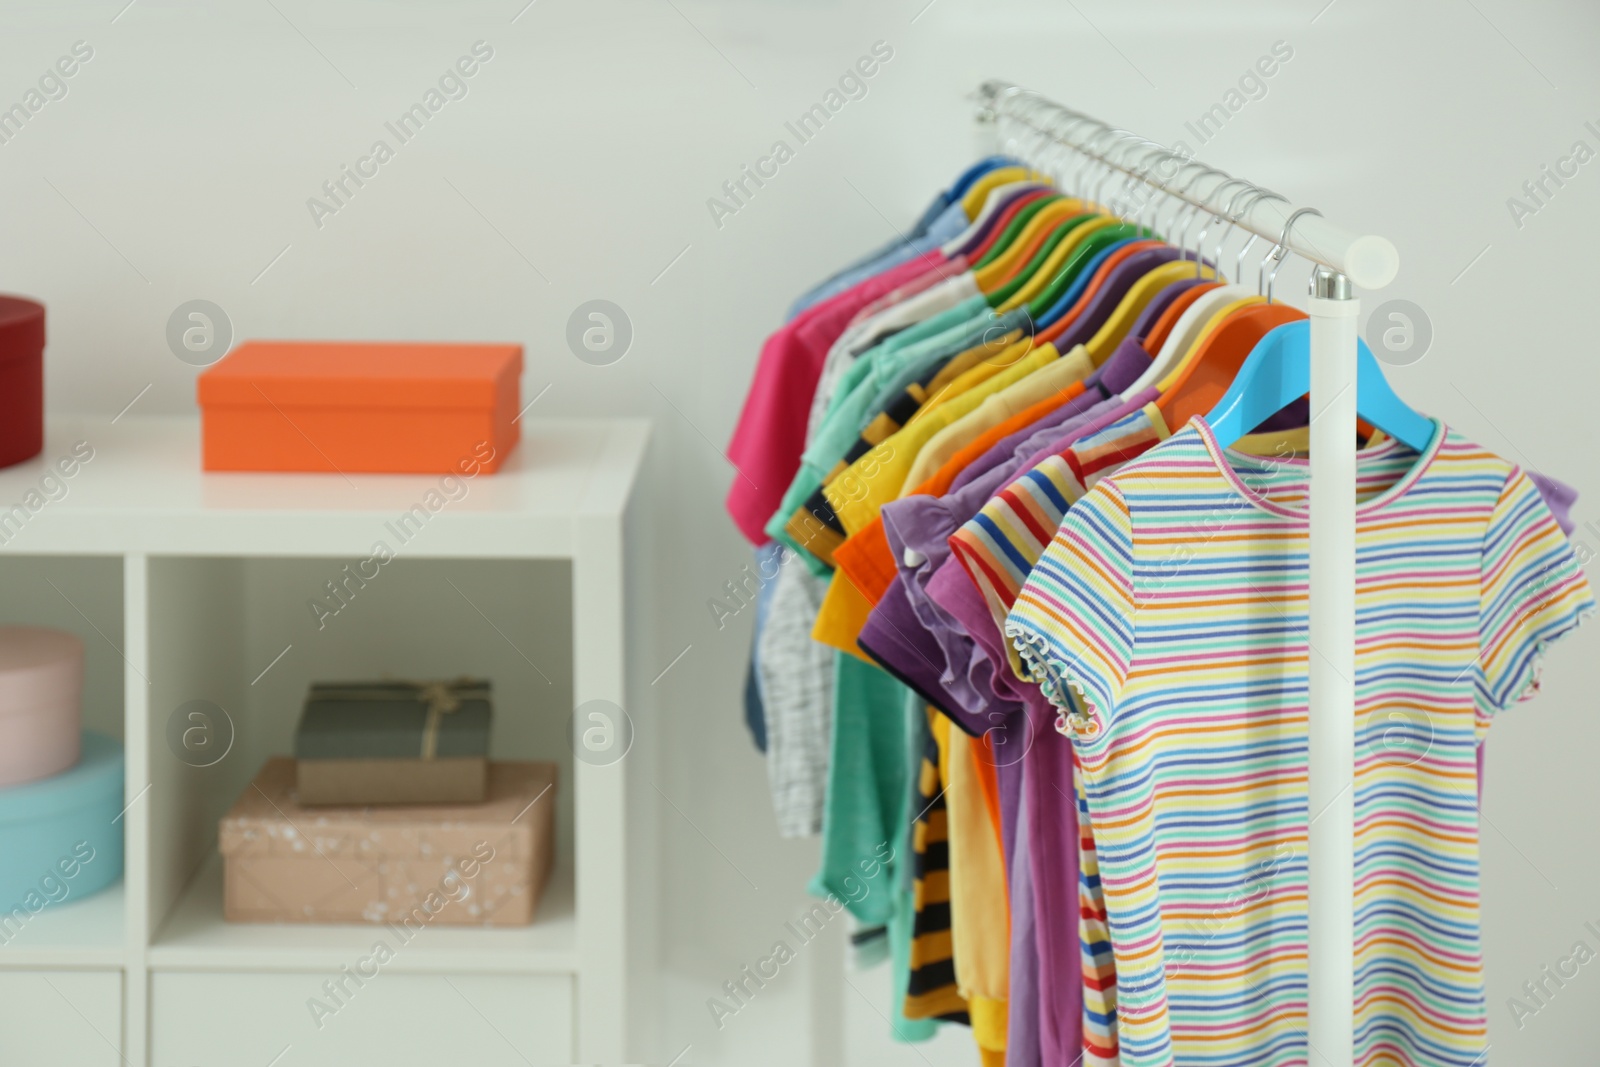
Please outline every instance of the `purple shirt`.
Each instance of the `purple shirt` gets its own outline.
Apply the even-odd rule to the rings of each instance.
[[[1016,852],[1009,875],[1009,887],[1011,902],[1011,930],[1006,1067],[1043,1067],[1040,1044],[1038,980],[1038,947],[1036,941],[1031,857],[1025,846]],[[1026,843],[1028,821],[1027,806],[1025,800],[1019,808],[1017,816],[1018,836]]]
[[[980,717],[960,724],[968,733],[982,734],[995,720],[985,718],[993,694],[968,685],[965,666],[970,656],[970,638],[925,594],[926,581],[951,554],[947,540],[982,507],[1022,466],[1036,440],[1031,437],[1016,446],[1021,450],[1001,459],[962,486],[943,497],[911,496],[889,503],[882,511],[885,535],[898,568],[899,600],[885,597],[869,616],[858,640],[870,652],[886,641],[885,628],[901,630],[902,643],[919,649],[914,662],[898,660],[890,664],[898,673],[918,678],[912,688],[941,695],[934,703],[953,717],[957,711]],[[1060,430],[1094,421],[1103,410],[1118,406],[1116,401],[1101,400],[1062,425]],[[994,455],[991,451],[973,467]]]
[[[859,645],[926,700],[950,715],[959,708],[980,717],[976,722],[958,723],[968,732],[979,736],[994,722],[986,693],[974,690],[965,683],[965,665],[970,656],[968,639],[944,612],[928,600],[922,588],[937,566],[949,557],[948,537],[973,516],[1039,446],[1119,405],[1115,394],[1135,382],[1152,360],[1137,344],[1125,343],[1086,379],[1086,391],[1032,424],[1000,440],[958,475],[946,497],[914,495],[886,504],[882,510],[885,534],[901,574],[871,614],[858,639]],[[908,564],[907,548],[916,554]]]
[[[1020,857],[1029,856],[1044,867],[1052,884],[1013,895],[1011,972],[1012,998],[1023,992],[1025,1005],[1012,1008],[1017,1028],[1033,1033],[1032,1062],[1068,1063],[1082,1052],[1082,984],[1078,923],[1078,828],[1069,743],[1053,734],[1054,710],[1034,691],[1039,708],[1029,712],[1019,699],[997,699],[995,666],[1006,669],[1003,650],[998,659],[978,654],[960,621],[940,609],[924,587],[951,561],[947,538],[980,509],[1002,485],[1031,466],[1037,450],[1062,437],[1072,441],[1115,420],[1109,418],[1128,407],[1116,394],[1133,383],[1150,363],[1150,356],[1132,341],[1124,343],[1089,380],[1090,388],[1045,419],[1002,440],[966,469],[946,497],[914,496],[889,503],[883,510],[885,532],[900,571],[864,625],[858,643],[889,671],[968,732],[979,736],[991,731],[1000,804],[1002,845],[1009,878]],[[1030,779],[1035,783],[1028,804],[1051,817],[1043,829],[1027,831],[1018,850],[1018,813]],[[1037,746],[1052,750],[1038,769],[1027,768],[1040,757],[1029,753]],[[1050,923],[1036,924],[1034,907],[1047,906]],[[980,600],[981,622],[993,631],[992,618]],[[1064,805],[1038,794],[1041,789],[1057,794]],[[919,553],[908,562],[907,547]]]

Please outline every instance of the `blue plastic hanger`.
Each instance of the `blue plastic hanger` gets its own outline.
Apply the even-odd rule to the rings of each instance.
[[[1265,335],[1248,356],[1228,391],[1205,419],[1219,443],[1227,448],[1289,404],[1310,392],[1310,321],[1303,319],[1278,326]],[[1357,368],[1357,415],[1417,452],[1423,452],[1433,439],[1436,423],[1407,406],[1391,389],[1365,340],[1358,341]]]

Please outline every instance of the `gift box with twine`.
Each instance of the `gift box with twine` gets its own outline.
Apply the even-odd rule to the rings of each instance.
[[[305,806],[476,803],[485,800],[492,695],[487,681],[462,678],[442,681],[385,680],[370,682],[315,683],[310,688],[295,736],[296,802]]]

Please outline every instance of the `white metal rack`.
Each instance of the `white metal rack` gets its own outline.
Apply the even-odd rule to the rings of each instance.
[[[1014,85],[990,80],[978,88],[979,120],[998,124],[1006,151],[1046,174],[1059,167],[1068,149],[1084,164],[1065,183],[1081,182],[1090,163],[1100,166],[1095,200],[1114,176],[1124,191],[1155,190],[1277,244],[1276,256],[1291,251],[1316,264],[1308,310],[1311,323],[1311,428],[1310,552],[1309,903],[1309,1041],[1323,1064],[1348,1067],[1354,1059],[1354,722],[1356,486],[1356,374],[1358,302],[1352,287],[1382,288],[1398,273],[1398,254],[1387,238],[1352,233],[1269,192],[1132,133],[1115,128]]]

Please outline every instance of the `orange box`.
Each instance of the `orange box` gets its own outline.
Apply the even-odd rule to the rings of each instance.
[[[514,344],[293,342],[248,340],[198,376],[198,397],[202,412],[202,466],[207,471],[458,473],[469,463],[486,473],[496,470],[517,442],[522,346]]]

